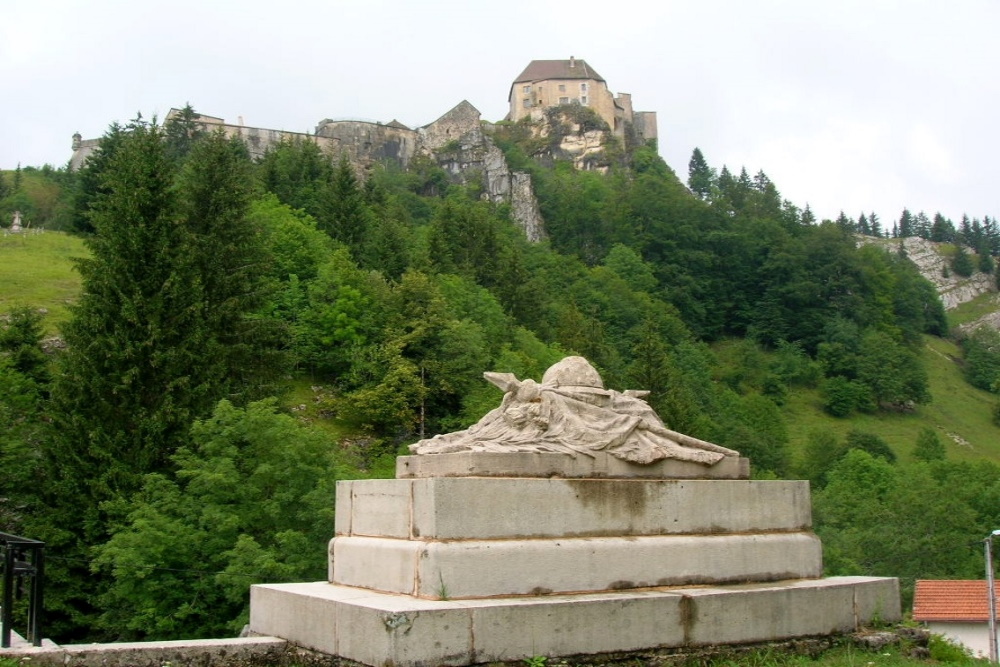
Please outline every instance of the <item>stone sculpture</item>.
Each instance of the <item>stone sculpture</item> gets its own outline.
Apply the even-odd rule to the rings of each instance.
[[[565,358],[548,369],[540,384],[530,379],[520,381],[511,373],[485,373],[484,377],[506,393],[500,406],[490,412],[469,429],[422,440],[410,446],[410,451],[417,455],[463,452],[538,452],[590,456],[603,452],[632,463],[649,464],[669,458],[712,466],[725,457],[739,457],[738,452],[667,429],[651,407],[641,398],[649,392],[630,390],[623,392],[605,389],[601,377],[584,357],[573,356]]]

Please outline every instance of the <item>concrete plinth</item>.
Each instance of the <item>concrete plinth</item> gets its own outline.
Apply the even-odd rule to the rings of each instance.
[[[901,618],[897,579],[861,577],[831,578],[705,588],[678,587],[588,594],[465,600],[428,600],[325,583],[260,585],[251,587],[251,631],[279,635],[302,646],[370,665],[420,666],[425,665],[459,665],[506,660],[517,660],[540,655],[557,656],[759,642],[850,631],[873,620],[894,621]],[[311,619],[308,623],[287,623],[287,619]]]

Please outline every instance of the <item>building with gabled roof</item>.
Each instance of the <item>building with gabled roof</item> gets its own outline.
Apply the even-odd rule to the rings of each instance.
[[[517,121],[526,117],[536,117],[547,109],[570,104],[577,104],[591,108],[605,121],[615,136],[622,137],[631,132],[641,141],[657,139],[656,112],[633,112],[631,94],[621,93],[616,96],[609,91],[606,80],[586,61],[571,56],[568,60],[533,60],[512,83],[508,94],[509,110],[506,120]]]
[[[987,582],[983,580],[916,580],[913,607],[913,620],[926,624],[931,632],[942,635],[969,648],[978,657],[989,657],[989,603]],[[996,585],[997,599],[1000,599],[1000,582]]]

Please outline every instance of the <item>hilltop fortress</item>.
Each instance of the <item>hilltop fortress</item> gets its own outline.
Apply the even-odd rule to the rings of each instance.
[[[196,118],[205,130],[219,130],[244,142],[253,158],[258,158],[282,141],[309,141],[316,144],[335,161],[345,157],[361,176],[379,163],[391,163],[405,169],[416,156],[431,157],[457,183],[481,182],[486,199],[511,204],[512,216],[530,240],[537,241],[544,237],[544,227],[528,173],[511,171],[503,154],[491,138],[497,126],[482,120],[480,111],[464,100],[435,121],[414,130],[395,120],[385,123],[354,120],[320,120],[313,134],[254,127],[229,123],[221,118],[200,114]],[[517,122],[526,118],[544,128],[544,112],[565,105],[578,105],[591,108],[608,126],[607,133],[623,141],[647,141],[657,139],[656,112],[633,112],[630,95],[622,93],[615,97],[608,90],[606,81],[582,59],[532,61],[511,85],[509,96],[510,111],[503,122]],[[561,157],[572,159],[578,168],[601,168],[593,157],[603,151],[605,132],[575,127],[570,135],[563,137],[556,149]],[[71,169],[79,169],[99,144],[99,139],[84,140],[79,133],[73,135]],[[181,112],[172,108],[164,122],[168,122]]]

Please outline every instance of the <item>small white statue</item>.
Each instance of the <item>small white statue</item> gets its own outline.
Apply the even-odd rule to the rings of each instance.
[[[506,392],[501,404],[468,429],[422,440],[409,447],[413,454],[437,454],[468,451],[495,452],[550,452],[592,456],[599,450],[632,463],[647,464],[667,458],[713,465],[726,456],[739,457],[738,452],[667,429],[651,407],[641,398],[649,392],[629,390],[624,393],[605,389],[599,374],[585,358],[576,356],[565,358],[548,369],[540,384],[530,379],[521,381],[509,373],[484,373],[486,379]]]
[[[21,217],[21,213],[19,210],[15,210],[13,214],[13,220],[10,228],[10,232],[14,233],[22,231]]]

